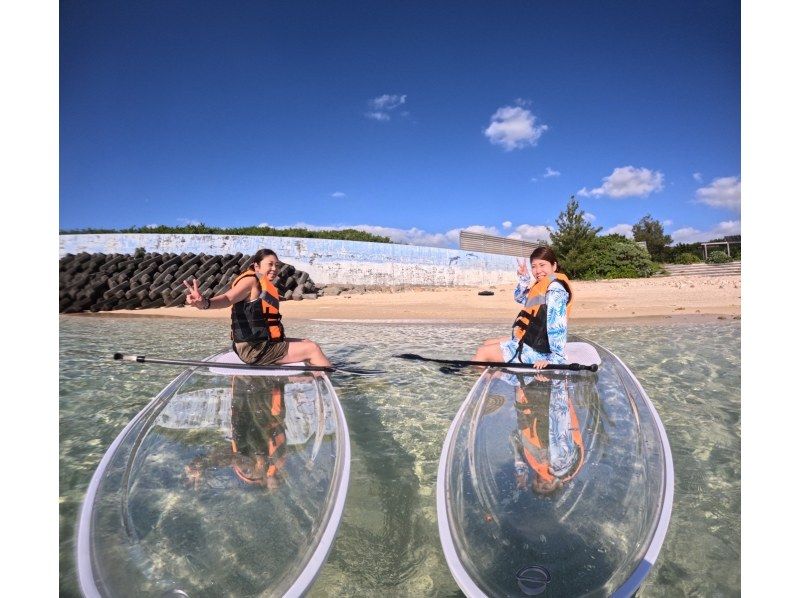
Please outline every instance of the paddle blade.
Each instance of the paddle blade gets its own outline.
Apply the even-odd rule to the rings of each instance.
[[[425,361],[429,360],[417,354],[409,353],[404,353],[402,354],[394,355],[394,357],[404,359],[421,361]]]

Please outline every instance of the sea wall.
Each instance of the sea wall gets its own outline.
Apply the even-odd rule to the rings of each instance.
[[[221,255],[241,253],[250,256],[263,246],[275,250],[281,261],[307,273],[317,284],[454,286],[516,283],[516,262],[514,257],[442,248],[323,239],[257,236],[155,234],[60,234],[59,257],[77,253],[132,254],[140,247],[149,253],[187,253]]]

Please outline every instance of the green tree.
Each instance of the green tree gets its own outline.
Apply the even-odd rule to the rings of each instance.
[[[666,248],[672,242],[672,238],[664,233],[663,226],[658,220],[654,219],[648,214],[642,218],[632,227],[633,237],[636,242],[645,242],[649,253],[655,261],[661,262],[666,261],[668,252]]]
[[[585,217],[585,211],[581,210],[575,197],[571,196],[565,211],[561,212],[556,221],[556,230],[548,228],[551,238],[551,245],[555,253],[560,259],[560,269],[570,276],[576,276],[587,267],[585,263],[591,252],[592,242],[603,227],[593,227]]]
[[[279,229],[266,226],[226,227],[213,227],[201,223],[176,227],[164,225],[152,226],[135,226],[125,229],[99,229],[61,230],[59,234],[91,234],[114,233],[151,234],[206,234],[229,235],[267,236],[331,239],[385,243],[392,243],[388,237],[375,235],[363,231],[352,229],[311,231],[303,228],[293,228]]]

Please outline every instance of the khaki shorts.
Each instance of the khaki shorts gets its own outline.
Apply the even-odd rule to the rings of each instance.
[[[255,343],[243,342],[237,342],[233,343],[234,350],[242,361],[250,365],[270,365],[275,363],[286,355],[289,347],[288,342],[284,341],[264,341]]]

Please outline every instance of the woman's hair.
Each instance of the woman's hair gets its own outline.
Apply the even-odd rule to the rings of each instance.
[[[275,256],[277,260],[278,258],[277,254],[273,250],[266,248],[262,248],[255,253],[250,261],[248,265],[245,266],[245,269],[250,268],[254,265],[259,263],[266,257],[271,256]]]
[[[551,248],[547,246],[538,246],[531,254],[529,260],[531,262],[536,259],[544,260],[554,265],[558,262],[555,254]]]

